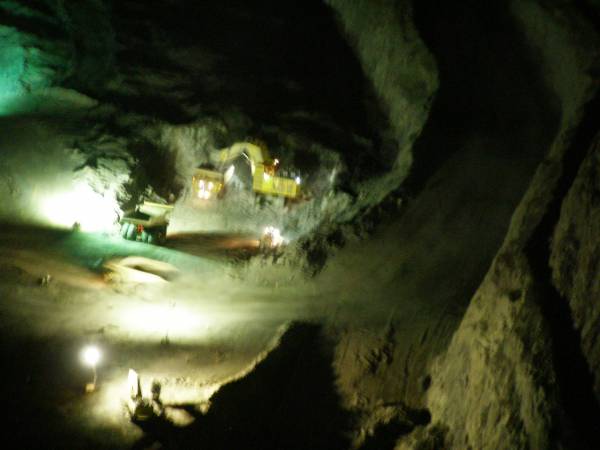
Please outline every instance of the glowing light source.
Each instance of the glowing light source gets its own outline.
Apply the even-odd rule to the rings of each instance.
[[[139,376],[137,372],[133,369],[129,369],[128,374],[128,379],[127,383],[129,392],[129,398],[134,399],[141,397],[141,390]]]
[[[296,176],[295,179],[296,184],[299,185],[301,184],[301,178],[298,176]]]
[[[275,227],[271,226],[267,226],[264,230],[262,238],[262,242],[268,247],[274,248],[280,246],[284,240],[279,229]]]
[[[212,194],[216,192],[220,189],[220,186],[215,185],[215,183],[211,181],[206,182],[205,180],[199,180],[197,192],[197,196],[202,199],[207,199],[211,198]]]
[[[91,393],[96,390],[97,376],[96,366],[99,361],[101,357],[100,351],[97,347],[93,346],[88,346],[83,349],[81,356],[84,363],[92,368],[93,372],[93,381],[86,384],[85,389],[86,393]]]
[[[230,181],[233,176],[235,171],[235,167],[232,165],[225,171],[224,176],[224,183],[226,184]]]
[[[184,307],[177,305],[173,304],[151,305],[142,305],[135,307],[129,307],[123,310],[120,314],[121,327],[133,335],[146,338],[152,336],[160,337],[162,339],[167,340],[187,338],[204,334],[209,326],[214,325],[213,321],[205,314],[199,314]]]
[[[95,367],[101,358],[101,354],[98,348],[94,346],[88,346],[83,349],[82,354],[82,359],[85,364],[92,367]]]
[[[75,185],[72,190],[66,192],[54,194],[44,198],[40,206],[41,214],[54,225],[70,228],[77,222],[83,231],[102,231],[111,229],[116,222],[119,210],[114,195],[102,195],[96,192],[87,183],[81,182]]]

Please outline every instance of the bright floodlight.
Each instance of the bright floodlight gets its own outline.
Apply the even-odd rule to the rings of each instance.
[[[78,223],[82,231],[99,231],[110,230],[116,221],[119,209],[117,204],[115,192],[111,191],[101,194],[95,191],[86,182],[75,182],[63,191],[49,192],[40,197],[39,211],[44,218],[56,226],[71,228],[74,223]]]
[[[94,346],[89,346],[84,349],[82,353],[83,361],[88,365],[94,367],[96,366],[100,359],[100,352],[98,348]]]
[[[268,246],[274,248],[280,246],[284,240],[279,229],[275,227],[271,226],[267,226],[264,230],[262,239],[266,242]]]

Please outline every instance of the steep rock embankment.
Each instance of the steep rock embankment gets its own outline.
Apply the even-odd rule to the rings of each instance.
[[[442,383],[430,369],[431,360],[447,351],[476,291],[505,238],[512,217],[539,166],[553,146],[565,151],[565,139],[581,119],[581,106],[588,98],[590,81],[586,74],[591,50],[567,39],[565,48],[549,48],[544,39],[528,34],[522,21],[535,18],[552,37],[564,26],[555,24],[550,17],[518,17],[503,3],[466,2],[461,5],[420,2],[414,9],[420,33],[439,63],[440,85],[427,122],[414,148],[415,162],[410,194],[399,215],[395,215],[365,242],[350,242],[323,270],[316,281],[340,304],[328,316],[338,327],[340,340],[335,361],[345,402],[361,417],[354,445],[363,448],[392,448],[395,440],[421,423],[428,407],[427,391]],[[517,343],[520,335],[510,337],[502,333],[514,318],[522,335],[530,326],[549,336],[554,333],[541,316],[543,309],[533,301],[514,312],[509,305],[497,311],[498,323],[481,325],[482,340]],[[488,290],[486,296],[503,295],[520,298],[519,285],[534,287],[536,276],[527,274],[528,257],[508,258],[499,276],[508,287]],[[511,364],[529,358],[529,345],[522,345],[524,350],[494,362],[481,358],[484,369],[473,368],[473,405],[479,388],[494,389],[485,379],[503,371],[494,367],[495,362],[510,370]],[[471,366],[458,362],[470,352],[471,336],[464,337],[465,355],[458,350],[446,361],[457,369],[444,375],[450,391]],[[468,415],[477,413],[465,408],[463,420],[455,405],[464,403],[465,391],[451,398],[445,411],[459,431],[464,428]],[[508,380],[506,389],[496,397],[504,403],[493,410],[503,414],[520,402]],[[548,67],[573,56],[577,64],[573,70],[548,71]],[[431,425],[431,442],[443,441],[444,425]],[[530,351],[542,360],[553,353],[542,345]],[[541,189],[532,205],[541,205],[550,193]],[[507,372],[496,384],[500,386],[510,378]],[[489,318],[486,305],[477,317]],[[570,32],[564,32],[556,39],[561,43]],[[431,418],[435,422],[437,409],[431,408]],[[328,292],[326,287],[340,285],[334,292]],[[476,441],[483,449],[494,445]],[[454,444],[462,449],[462,436]],[[351,304],[352,314],[342,311]],[[517,447],[525,441],[514,440]],[[418,427],[410,435],[419,435]]]
[[[551,259],[553,284],[568,303],[574,325],[579,335],[581,350],[587,363],[583,370],[583,374],[589,373],[588,383],[593,385],[596,400],[600,405],[600,279],[599,275],[600,263],[600,196],[600,140],[596,137],[594,144],[590,149],[570,190],[562,205],[559,221],[554,232],[551,247]]]
[[[549,240],[559,217],[560,205],[577,176],[570,195],[566,201],[553,248],[554,267],[568,267],[574,275],[573,254],[578,261],[586,257],[569,247],[559,249],[556,239],[566,244],[567,236],[579,236],[569,221],[588,220],[585,207],[572,219],[566,219],[567,212],[583,186],[589,187],[589,171],[576,172],[592,140],[593,118],[597,116],[597,101],[588,103],[593,96],[594,86],[589,76],[593,60],[593,45],[598,39],[578,10],[570,5],[540,5],[534,2],[513,2],[512,11],[539,57],[547,83],[559,98],[562,112],[560,127],[547,156],[538,169],[525,196],[514,214],[505,240],[482,284],[476,292],[448,349],[433,365],[426,403],[432,415],[432,425],[420,437],[416,435],[399,444],[399,448],[428,445],[444,436],[445,446],[452,448],[596,448],[598,443],[595,419],[598,404],[588,400],[591,389],[582,353],[591,358],[590,333],[582,340],[589,345],[578,346],[579,339],[573,328],[567,302],[554,288],[548,267],[550,253]],[[566,293],[572,293],[569,275],[555,268],[556,285]],[[584,312],[575,299],[571,304],[575,316]],[[585,279],[585,271],[576,279]],[[576,321],[583,328],[585,323]]]

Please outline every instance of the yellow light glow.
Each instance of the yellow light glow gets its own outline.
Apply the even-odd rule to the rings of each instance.
[[[93,367],[96,366],[99,361],[101,356],[100,352],[98,348],[94,346],[89,346],[84,348],[82,352],[82,359],[85,364]]]
[[[123,310],[120,315],[121,327],[134,335],[149,337],[147,336],[153,336],[160,338],[178,339],[202,335],[211,324],[209,318],[177,305],[161,304],[163,305],[140,305],[136,307],[131,307]]]
[[[275,227],[271,226],[266,226],[263,233],[263,238],[272,248],[280,246],[284,240],[279,229]]]
[[[135,398],[142,394],[141,393],[139,387],[139,376],[135,370],[129,368],[128,375],[128,379],[127,383],[129,392],[129,398]]]
[[[102,195],[96,192],[87,183],[81,182],[75,185],[72,190],[48,196],[43,199],[40,206],[41,214],[53,224],[62,227],[72,227],[75,223],[79,224],[81,229],[85,231],[102,231],[111,229],[117,221],[119,210],[114,194]]]
[[[211,181],[205,182],[205,180],[200,180],[198,183],[198,187],[197,194],[198,198],[203,199],[209,199],[212,195],[215,190],[216,192],[216,187],[214,183]]]

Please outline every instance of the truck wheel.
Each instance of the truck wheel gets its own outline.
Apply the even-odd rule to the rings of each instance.
[[[127,237],[127,233],[129,228],[129,224],[127,223],[122,223],[120,229],[120,235],[124,238],[126,239]]]
[[[158,230],[155,235],[155,240],[158,246],[159,245],[164,245],[166,241],[166,236],[167,228],[165,227]]]
[[[126,239],[131,240],[135,240],[135,236],[136,228],[134,224],[129,224],[128,231],[127,229]]]

